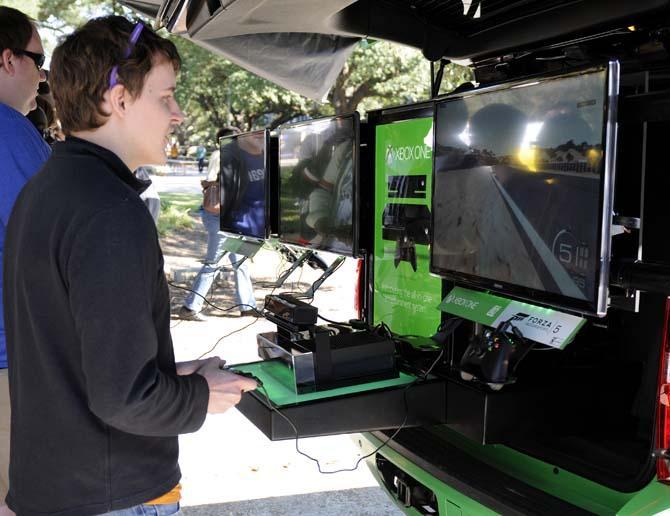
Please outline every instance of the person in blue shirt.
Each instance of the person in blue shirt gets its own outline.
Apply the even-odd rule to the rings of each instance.
[[[226,237],[220,229],[220,213],[210,213],[201,206],[201,218],[208,235],[206,258],[191,288],[191,292],[177,314],[181,319],[202,322],[207,321],[207,317],[201,313],[207,295],[222,269],[220,262],[226,252],[224,248]],[[235,302],[240,307],[239,316],[244,317],[257,317],[259,313],[256,309],[256,301],[247,261],[240,254],[227,253],[231,265],[240,263],[234,270]],[[242,182],[246,185],[258,185],[258,179],[264,178],[260,170],[263,165],[263,145],[252,145],[252,149],[247,149],[243,154],[253,161],[246,165],[245,172],[248,177]],[[224,158],[218,149],[210,155],[208,177],[202,182],[204,187],[220,180],[221,162],[225,162],[227,167],[231,165],[230,147],[224,147]],[[241,233],[249,235],[251,230],[260,235],[261,227],[264,223],[264,212],[258,221],[258,216],[255,222],[242,222],[243,226],[229,217],[225,220],[229,225]],[[239,130],[233,126],[219,129],[216,135],[216,141],[225,136],[239,134]],[[264,200],[264,193],[259,194],[258,189],[264,192],[264,184],[247,190]],[[238,172],[242,168],[238,162],[237,166]]]
[[[30,177],[40,169],[49,156],[50,149],[26,115],[36,107],[36,98],[39,84],[47,79],[42,67],[45,59],[44,51],[40,37],[30,18],[16,9],[0,6],[0,261],[2,257],[6,228],[13,205],[19,193]],[[4,320],[0,317],[0,504],[4,502],[8,490],[9,430],[10,413],[8,388],[7,361]],[[2,299],[2,277],[0,268],[0,304]],[[0,513],[11,513],[8,508],[2,507]]]

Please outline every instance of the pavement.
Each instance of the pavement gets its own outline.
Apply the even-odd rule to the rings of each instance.
[[[297,453],[295,441],[272,442],[235,408],[223,414],[209,416],[199,432],[180,436],[180,463],[182,471],[182,506],[185,515],[320,515],[365,515],[396,516],[402,514],[376,482],[364,462],[353,472],[324,475],[318,472],[315,464]],[[239,318],[236,310],[227,312],[209,308],[207,322],[182,321],[175,318],[172,322],[172,334],[177,362],[205,356],[219,355],[231,364],[258,360],[256,349],[256,333],[274,330],[274,325],[265,319]],[[325,317],[334,320],[347,320],[354,317],[353,294],[356,262],[348,258],[342,267],[326,281],[315,296],[314,303]],[[321,461],[324,468],[330,470],[351,468],[361,455],[355,436],[341,435],[299,440],[300,448]],[[188,286],[200,265],[199,260],[204,254],[204,228],[198,223],[203,235],[190,244],[193,249],[187,253],[165,253],[166,269],[177,284]],[[258,305],[272,289],[260,287],[261,282],[273,281],[284,266],[277,252],[263,248],[249,264]],[[200,175],[195,173],[154,177],[159,192],[189,191],[200,192]],[[223,309],[233,304],[231,276],[225,274],[212,291],[211,300]],[[289,278],[284,291],[303,290],[319,277],[319,272],[306,267]],[[186,293],[171,287],[173,313],[179,308]],[[326,261],[331,262],[336,257],[324,254]]]
[[[213,505],[205,505],[194,507],[185,507],[182,512],[187,516],[217,516],[221,515],[230,516],[250,515],[257,516],[294,516],[298,515],[339,516],[349,515],[366,516],[393,516],[401,513],[394,507],[387,507],[386,495],[377,488],[359,488],[330,492],[306,494],[264,499],[260,505],[258,501],[245,501]]]
[[[153,182],[159,192],[182,193],[193,193],[198,194],[202,192],[200,180],[205,178],[207,174],[199,174],[197,167],[189,167],[180,169],[176,172],[167,172],[168,168],[163,168],[160,174],[151,176]]]

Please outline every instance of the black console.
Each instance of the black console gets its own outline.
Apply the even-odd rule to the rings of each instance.
[[[265,299],[265,309],[274,316],[280,318],[293,325],[315,325],[317,321],[318,309],[311,305],[287,294],[280,294],[276,295],[267,295]]]
[[[266,318],[277,325],[277,331],[260,334],[257,337],[260,357],[267,359],[282,359],[294,372],[296,393],[302,393],[322,390],[399,377],[395,356],[395,342],[391,339],[366,330],[356,331],[346,325],[316,326],[317,309],[287,294],[281,294],[277,296],[268,296],[266,306]]]

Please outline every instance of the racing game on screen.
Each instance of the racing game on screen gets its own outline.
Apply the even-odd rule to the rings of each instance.
[[[443,101],[436,108],[436,133],[434,211],[434,243],[432,249],[432,267],[435,272],[468,276],[529,288],[589,302],[596,297],[599,249],[599,231],[602,217],[600,204],[606,93],[606,74],[605,70],[526,84]]]

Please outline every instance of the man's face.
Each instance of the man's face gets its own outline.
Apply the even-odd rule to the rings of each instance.
[[[25,115],[36,108],[36,99],[39,83],[47,80],[44,71],[38,70],[34,60],[27,56],[14,54],[11,61],[15,73],[13,83],[12,106],[18,111]],[[38,54],[43,54],[44,50],[42,45],[41,38],[35,30],[27,46],[23,49]]]
[[[175,99],[176,75],[171,63],[165,60],[161,60],[153,65],[151,71],[146,77],[143,89],[139,96],[130,102],[128,108],[128,115],[129,141],[138,146],[132,152],[134,161],[143,165],[165,164],[167,160],[165,150],[169,143],[171,134],[175,127],[183,121],[184,117]]]

